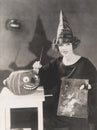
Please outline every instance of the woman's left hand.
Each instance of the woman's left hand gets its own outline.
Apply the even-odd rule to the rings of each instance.
[[[80,88],[80,90],[84,89],[88,90],[92,89],[91,85],[89,83],[87,84],[82,84]]]

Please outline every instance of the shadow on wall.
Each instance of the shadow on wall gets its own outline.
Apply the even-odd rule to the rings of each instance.
[[[49,62],[52,58],[52,57],[47,55],[47,53],[51,47],[51,42],[49,41],[48,40],[46,36],[46,34],[43,26],[42,21],[39,15],[37,18],[35,32],[33,37],[30,43],[29,42],[29,47],[27,49],[33,54],[37,57],[34,61],[31,61],[28,65],[24,66],[19,66],[18,68],[18,65],[13,61],[11,64],[10,62],[9,69],[15,70],[24,69],[31,69],[32,67],[32,65],[35,61],[40,59],[41,51],[43,47],[43,52],[41,61],[41,65],[42,63],[43,65]],[[3,80],[7,78],[11,72],[10,70],[0,70],[0,91],[1,91],[4,85],[3,84]]]
[[[42,21],[40,17],[40,15],[38,15],[36,23],[36,26],[33,38],[30,42],[29,44],[29,48],[28,46],[29,51],[37,57],[35,60],[35,61],[30,62],[29,64],[24,67],[20,66],[22,67],[18,67],[15,62],[13,62],[9,65],[9,69],[10,68],[14,70],[23,69],[30,69],[32,68],[32,64],[37,60],[40,60],[41,51],[42,51],[41,64],[43,65],[49,62],[52,58],[53,57],[48,56],[47,53],[51,47],[51,42],[49,41],[48,40],[46,36],[46,34],[43,26]]]
[[[48,63],[51,59],[51,57],[47,55],[47,53],[51,46],[51,42],[47,40],[47,39],[44,29],[42,22],[40,18],[40,16],[38,16],[37,20],[36,27],[33,39],[32,40],[29,44],[29,50],[36,55],[38,61],[40,59],[41,51],[43,48],[42,60],[41,58],[41,63],[44,64]]]

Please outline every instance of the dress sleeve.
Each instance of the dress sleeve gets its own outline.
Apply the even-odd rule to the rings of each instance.
[[[91,63],[90,64],[88,69],[89,81],[90,85],[91,84],[92,89],[89,90],[89,100],[90,104],[94,107],[97,106],[97,71],[95,66]]]
[[[58,79],[59,75],[58,77],[58,72],[56,60],[53,61],[46,65],[41,68],[39,72],[40,81],[40,85],[43,85],[45,89],[51,89],[52,88],[59,83],[59,77]]]

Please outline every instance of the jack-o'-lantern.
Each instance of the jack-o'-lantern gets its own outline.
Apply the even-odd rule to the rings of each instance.
[[[14,93],[16,95],[25,95],[33,93],[39,85],[39,80],[40,82],[38,75],[35,74],[33,70],[23,70],[19,71],[16,71],[11,73],[7,79],[5,80],[5,84],[8,88],[8,89]]]

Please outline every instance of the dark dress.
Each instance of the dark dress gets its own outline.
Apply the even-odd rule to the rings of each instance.
[[[56,115],[58,103],[60,89],[61,83],[61,78],[63,77],[77,79],[88,79],[90,84],[91,84],[92,88],[88,93],[88,109],[89,107],[88,114],[88,121],[93,123],[97,122],[97,89],[97,74],[96,69],[92,63],[86,58],[85,57],[81,57],[77,62],[71,65],[67,66],[65,66],[62,62],[62,57],[59,57],[48,64],[42,67],[39,72],[40,82],[40,84],[44,86],[45,91],[49,89],[52,89],[53,97],[53,101],[51,105],[52,106],[48,106],[50,116],[51,117],[57,120],[57,118],[60,123],[59,122],[59,126],[56,120],[55,126],[57,123],[58,127],[60,127],[64,124],[66,124],[63,122],[66,122],[66,118],[64,117],[59,117]]]

